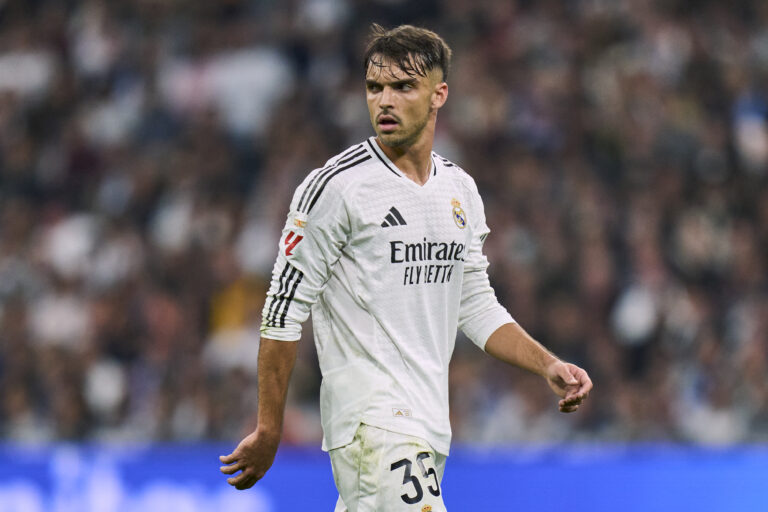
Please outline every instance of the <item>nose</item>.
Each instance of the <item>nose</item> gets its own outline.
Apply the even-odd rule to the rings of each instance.
[[[393,99],[394,95],[391,87],[385,86],[382,91],[381,97],[379,105],[381,109],[387,109],[393,107]]]

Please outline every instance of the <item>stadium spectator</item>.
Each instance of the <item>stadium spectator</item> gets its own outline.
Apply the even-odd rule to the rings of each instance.
[[[233,439],[253,428],[254,384],[250,359],[231,356],[256,351],[255,329],[286,204],[305,172],[325,161],[327,155],[369,135],[359,77],[359,60],[367,25],[412,23],[438,30],[455,49],[452,92],[437,133],[435,150],[472,171],[486,201],[491,282],[516,319],[556,353],[589,370],[602,395],[573,417],[552,417],[537,399],[537,383],[488,362],[467,340],[458,340],[451,376],[453,421],[456,442],[489,443],[564,439],[671,439],[718,443],[768,439],[768,97],[768,6],[759,0],[591,1],[562,2],[433,0],[418,3],[323,0],[198,2],[9,0],[0,5],[0,428],[6,438],[35,441],[54,439]],[[289,399],[285,441],[319,443],[317,366],[311,342],[302,344]]]

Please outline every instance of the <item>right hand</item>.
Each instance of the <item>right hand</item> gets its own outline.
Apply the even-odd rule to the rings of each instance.
[[[576,411],[582,403],[587,397],[593,386],[593,384],[586,371],[573,364],[557,360],[547,367],[545,376],[550,387],[561,399],[559,402],[559,409],[561,412],[568,413]]]
[[[221,462],[226,465],[219,468],[222,473],[228,475],[233,475],[238,471],[242,472],[238,475],[226,479],[228,483],[240,491],[251,487],[264,476],[273,463],[279,443],[279,435],[275,436],[262,433],[257,430],[245,437],[231,454],[219,457]]]

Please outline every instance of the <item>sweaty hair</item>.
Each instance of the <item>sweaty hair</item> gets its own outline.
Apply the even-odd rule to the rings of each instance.
[[[437,67],[442,71],[442,81],[446,80],[448,75],[452,51],[440,36],[429,30],[409,25],[401,25],[388,31],[374,22],[371,26],[371,36],[364,55],[363,65],[366,73],[370,65],[383,68],[386,60],[393,63],[409,76],[419,75],[424,76]]]

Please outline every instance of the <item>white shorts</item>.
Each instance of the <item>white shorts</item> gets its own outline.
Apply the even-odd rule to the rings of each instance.
[[[334,479],[340,495],[334,512],[446,512],[440,486],[445,466],[446,457],[435,452],[425,440],[418,437],[393,432],[361,423],[351,444],[330,451]]]

